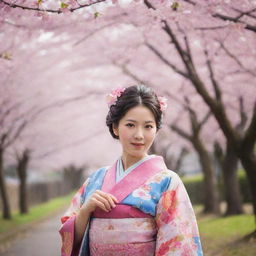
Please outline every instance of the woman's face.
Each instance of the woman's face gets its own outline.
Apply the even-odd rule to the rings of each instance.
[[[154,116],[152,112],[146,107],[142,105],[141,105],[131,108],[119,122],[118,127],[113,127],[114,132],[116,136],[119,136],[120,143],[122,144],[123,152],[124,157],[130,157],[139,160],[146,156],[149,149],[153,142],[156,135],[156,124]]]

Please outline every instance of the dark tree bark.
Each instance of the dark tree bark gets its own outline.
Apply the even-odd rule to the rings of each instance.
[[[256,159],[255,154],[250,153],[252,154],[244,155],[247,153],[241,153],[240,156],[241,161],[244,168],[246,172],[251,190],[252,193],[251,194],[252,196],[254,213],[256,213],[256,174]],[[255,220],[255,226],[256,224],[256,218]]]
[[[161,154],[165,160],[166,165],[168,169],[172,170],[179,174],[181,176],[182,174],[180,170],[182,162],[185,157],[188,153],[188,151],[184,146],[181,150],[178,155],[179,156],[174,156],[173,154],[169,155],[168,153],[168,149],[170,145],[169,145],[163,150],[162,150]]]
[[[171,143],[168,144],[165,148],[160,150],[161,151],[156,150],[155,143],[153,143],[148,153],[151,154],[158,154],[162,156],[165,162],[167,168],[175,172],[180,176],[184,175],[180,170],[181,165],[184,158],[188,153],[188,151],[184,146],[177,157],[172,154],[170,156],[168,153],[168,148],[170,147]]]
[[[232,146],[233,145],[227,144],[227,146],[224,159],[223,160],[222,170],[224,182],[224,186],[227,205],[227,209],[225,215],[230,215],[241,214],[243,213],[242,202],[240,187],[239,181],[237,175],[238,163],[238,159],[237,155]]]
[[[3,160],[3,151],[0,147],[0,187],[2,203],[3,209],[2,208],[3,214],[3,218],[6,219],[11,219],[11,211],[9,203],[8,195],[6,187],[6,185],[4,177]]]
[[[19,192],[19,209],[21,214],[27,214],[29,211],[28,201],[27,188],[27,170],[30,157],[30,152],[27,148],[26,151],[25,149],[20,157],[17,155],[18,164],[17,167],[18,176],[20,181]]]
[[[212,165],[211,158],[209,154],[203,145],[201,141],[198,136],[193,136],[191,141],[198,154],[204,175],[204,180],[203,178],[204,186],[204,192],[205,190],[204,197],[204,213],[211,213],[220,214],[219,197],[219,192],[217,184],[217,176],[214,169]]]
[[[197,119],[197,116],[195,111],[191,109],[188,98],[185,98],[186,103],[186,107],[189,113],[190,120],[192,133],[191,135],[188,134],[174,124],[170,127],[181,136],[186,139],[190,141],[193,146],[198,154],[200,162],[204,176],[203,183],[204,181],[204,208],[203,213],[209,213],[220,214],[219,196],[219,192],[217,184],[217,176],[213,167],[210,155],[207,150],[202,141],[200,137],[200,131],[203,126],[207,121],[210,116],[210,112],[207,113],[200,123]]]

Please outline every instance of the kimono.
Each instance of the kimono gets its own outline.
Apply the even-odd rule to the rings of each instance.
[[[177,174],[166,167],[162,157],[153,155],[135,166],[136,167],[120,180],[116,179],[117,173],[118,160],[113,166],[101,168],[90,176],[75,195],[69,208],[65,215],[61,218],[62,224],[59,232],[62,238],[61,256],[133,256],[203,256],[196,220],[193,209],[185,188],[181,180]],[[98,208],[93,213],[87,225],[81,244],[75,247],[74,244],[74,228],[76,215],[82,205],[96,190],[101,190],[115,196],[119,202],[110,212],[106,212]]]

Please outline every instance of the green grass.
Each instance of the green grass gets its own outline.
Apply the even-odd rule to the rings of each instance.
[[[212,216],[204,217],[199,217],[198,220],[199,227],[203,248],[206,256],[251,256],[255,255],[256,247],[255,240],[251,241],[242,241],[242,238],[248,234],[252,233],[254,230],[254,216],[245,214],[236,216],[217,218]]]
[[[254,219],[253,215],[238,215],[236,216],[227,217],[212,219],[207,219],[200,221],[200,229],[203,234],[207,234],[208,235],[213,239],[218,239],[220,235],[221,237],[230,236],[243,236],[253,231],[254,223]]]
[[[203,176],[202,174],[199,174],[191,176],[186,176],[182,177],[182,181],[185,183],[202,182],[203,180]],[[239,169],[237,173],[239,178],[246,178],[246,174],[244,170],[243,169]]]
[[[61,208],[68,205],[69,204],[74,193],[70,193],[69,195],[62,197],[53,199],[45,203],[31,207],[28,214],[24,214],[22,215],[17,212],[12,214],[12,219],[10,220],[5,220],[1,218],[0,221],[0,234],[4,232],[7,232],[17,228],[18,227],[44,218],[52,214]]]
[[[189,182],[202,182],[203,178],[203,175],[201,174],[197,174],[199,175],[187,176],[182,177],[182,180],[184,183]]]

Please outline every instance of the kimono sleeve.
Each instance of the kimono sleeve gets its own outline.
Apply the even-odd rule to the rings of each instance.
[[[156,216],[156,220],[158,231],[157,235],[156,248],[155,256],[202,256],[203,254],[200,242],[199,234],[196,220],[194,212],[189,198],[186,190],[181,180],[178,175],[174,173],[170,183],[169,187],[162,195],[158,203]]]
[[[76,215],[80,208],[82,204],[82,195],[85,193],[86,187],[89,181],[89,179],[88,178],[85,182],[77,192],[74,196],[68,209],[65,213],[61,218],[61,222],[62,224],[60,229],[59,232],[61,236],[62,240],[61,252],[61,256],[77,256],[79,251],[79,248],[74,247],[74,239],[75,223]]]

